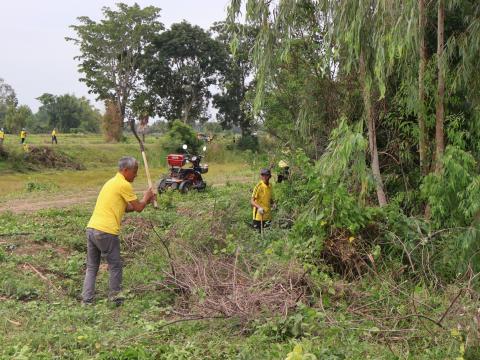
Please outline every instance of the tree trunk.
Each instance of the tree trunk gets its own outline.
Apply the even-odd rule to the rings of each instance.
[[[438,87],[436,110],[436,123],[435,140],[436,144],[435,165],[435,172],[438,173],[442,170],[442,158],[445,150],[444,137],[444,99],[445,91],[444,68],[444,61],[443,57],[444,45],[444,33],[445,7],[444,0],[438,0],[438,17],[437,40]]]
[[[428,172],[428,164],[427,157],[428,141],[425,120],[425,90],[424,79],[427,60],[427,53],[425,37],[426,22],[425,7],[425,0],[419,0],[418,4],[419,10],[419,22],[420,44],[419,53],[420,51],[420,58],[418,80],[419,84],[418,93],[419,98],[418,109],[419,140],[419,147],[420,167],[422,175],[426,175]]]
[[[366,66],[363,52],[360,53],[360,75],[362,83],[362,89],[365,111],[367,122],[369,143],[369,147],[371,158],[371,167],[375,183],[378,201],[380,206],[386,205],[387,201],[385,193],[380,169],[376,139],[376,122],[377,112],[376,108],[372,103],[372,97],[371,90],[367,85]]]

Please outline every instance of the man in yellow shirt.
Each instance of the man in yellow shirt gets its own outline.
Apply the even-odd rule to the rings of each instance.
[[[5,136],[5,133],[3,128],[0,128],[0,149],[3,145],[4,140]]]
[[[137,175],[138,163],[133,157],[123,157],[118,163],[118,173],[104,184],[98,196],[94,210],[87,227],[87,266],[82,295],[83,303],[88,304],[93,302],[95,291],[95,282],[100,263],[101,256],[105,257],[109,266],[109,298],[119,306],[123,300],[119,295],[121,288],[123,264],[120,255],[120,243],[118,235],[122,218],[125,212],[135,211],[140,212],[156,197],[151,188],[146,190],[142,200],[138,200],[133,190],[132,183]]]
[[[27,133],[25,128],[23,128],[20,133],[21,143],[22,144],[24,144],[26,139]]]
[[[261,180],[255,187],[252,194],[251,200],[251,204],[253,208],[253,227],[261,232],[264,227],[269,227],[272,219],[271,213],[271,209],[273,204],[273,197],[272,184],[269,182],[271,177],[271,173],[269,169],[262,169],[260,173]]]
[[[55,127],[52,131],[51,135],[52,141],[52,146],[55,141],[55,144],[58,144],[56,134],[56,129]]]

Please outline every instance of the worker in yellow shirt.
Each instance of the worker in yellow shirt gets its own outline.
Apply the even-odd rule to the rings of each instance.
[[[133,157],[124,157],[119,160],[118,173],[104,184],[98,196],[94,210],[86,229],[87,241],[87,266],[82,295],[83,304],[92,304],[94,299],[96,276],[99,268],[101,256],[105,257],[109,267],[109,299],[119,305],[124,301],[120,294],[121,289],[123,264],[120,255],[120,243],[118,235],[120,230],[120,225],[125,212],[135,211],[140,212],[151,202],[155,199],[155,195],[151,189],[147,189],[144,193],[143,199],[139,201],[133,190],[132,183],[137,175],[138,163]]]
[[[52,145],[55,141],[55,144],[58,144],[56,134],[56,129],[55,127],[52,131],[51,135],[52,141]]]
[[[27,134],[26,130],[27,129],[23,128],[20,133],[21,143],[22,144],[24,144],[26,140]]]
[[[271,173],[270,169],[262,169],[260,173],[261,179],[259,183],[255,187],[252,194],[251,200],[251,204],[253,208],[253,227],[261,232],[264,228],[270,226],[272,218],[271,211],[273,203],[273,197],[272,184],[270,183]]]
[[[5,133],[3,128],[0,128],[0,147],[4,146],[3,145],[4,140],[5,136]]]

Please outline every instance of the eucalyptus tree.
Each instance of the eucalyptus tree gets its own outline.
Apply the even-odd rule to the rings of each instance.
[[[445,44],[445,5],[444,0],[438,0],[437,31],[437,45],[438,89],[436,109],[435,143],[436,147],[435,156],[435,170],[437,173],[441,171],[442,167],[442,158],[445,150],[444,133],[444,120],[445,116],[444,109],[445,85],[445,65],[444,67],[445,60],[443,55]]]
[[[336,68],[336,72],[355,73],[359,74],[364,104],[364,113],[368,131],[371,170],[374,178],[379,205],[385,205],[387,201],[381,174],[378,152],[376,131],[379,114],[378,100],[384,97],[386,90],[386,78],[394,60],[408,43],[403,38],[406,34],[400,34],[401,25],[409,21],[411,0],[402,1],[386,0],[323,0],[319,1],[299,0],[282,0],[275,4],[265,0],[246,0],[246,21],[261,26],[254,50],[255,64],[258,68],[257,77],[259,83],[255,105],[260,108],[264,94],[266,80],[270,74],[274,53],[288,54],[294,29],[305,20],[305,15],[321,29],[323,47],[319,52],[317,63],[311,65],[322,69],[322,71],[330,71]],[[240,13],[243,1],[239,0],[232,0],[229,7],[229,20],[232,24]]]
[[[426,126],[426,117],[425,104],[426,100],[425,91],[425,73],[428,59],[426,43],[426,36],[425,34],[427,23],[425,0],[418,0],[418,11],[419,15],[418,24],[419,48],[419,55],[418,86],[418,115],[419,137],[419,148],[420,166],[422,175],[426,175],[428,171],[427,155],[428,141]]]
[[[124,3],[118,3],[116,10],[104,6],[102,10],[103,19],[97,22],[86,16],[78,17],[79,25],[70,26],[77,34],[76,38],[66,38],[67,41],[71,41],[79,47],[80,55],[75,58],[80,61],[79,70],[83,75],[80,81],[85,82],[90,92],[98,95],[96,99],[115,103],[118,109],[123,124],[130,102],[141,89],[142,83],[141,74],[139,70],[140,64],[144,56],[145,47],[151,43],[153,37],[164,28],[159,19],[160,8],[149,6],[142,8],[137,4],[130,6]]]

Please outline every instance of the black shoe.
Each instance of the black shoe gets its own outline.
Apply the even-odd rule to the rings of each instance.
[[[86,300],[82,300],[82,303],[81,301],[82,306],[90,306],[94,305],[94,300],[92,299],[88,299]]]
[[[117,307],[121,306],[124,302],[124,298],[116,298],[111,301],[115,304],[116,308]]]

